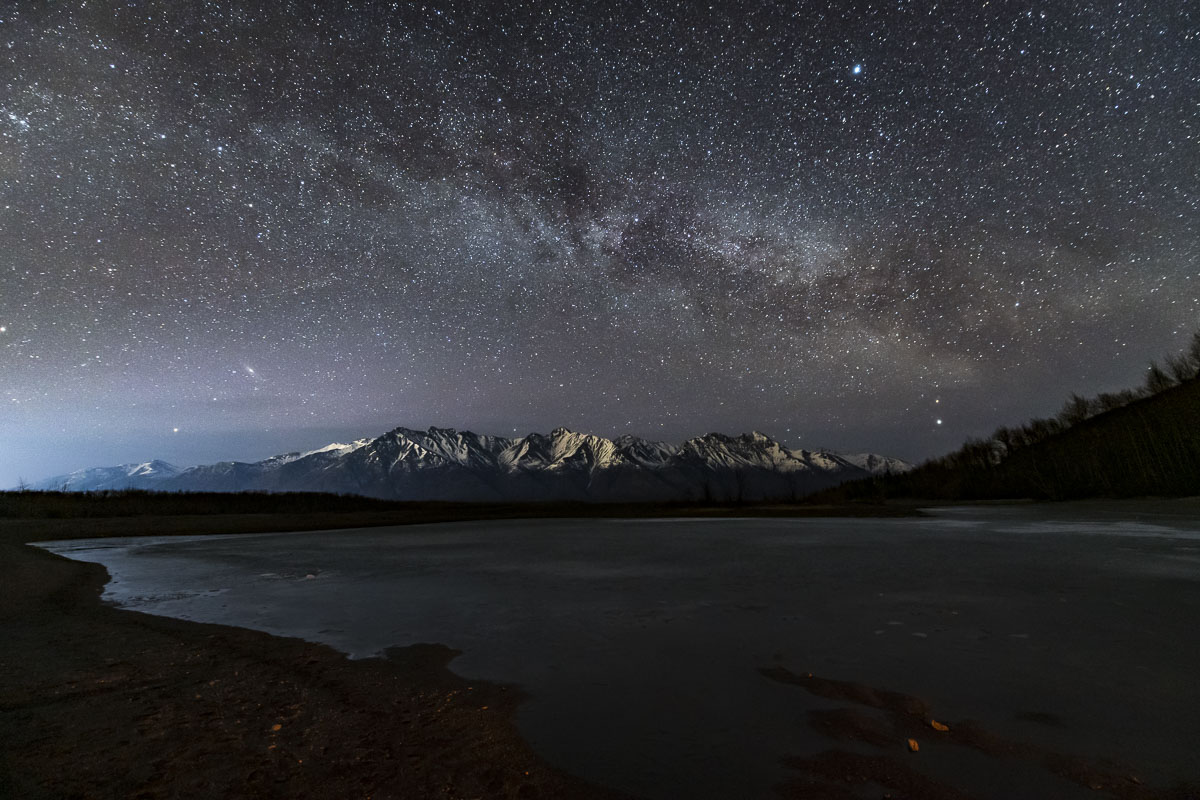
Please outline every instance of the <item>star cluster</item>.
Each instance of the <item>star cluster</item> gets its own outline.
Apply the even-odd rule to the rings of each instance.
[[[710,430],[764,430],[791,444],[874,450],[916,459],[952,448],[965,436],[1055,410],[1069,391],[1102,391],[1138,382],[1147,360],[1180,344],[1200,322],[1200,19],[1184,0],[1110,3],[573,3],[87,2],[13,3],[0,12],[0,443],[0,484],[75,467],[157,456],[181,461],[263,457],[278,450],[430,423],[499,433],[556,427],[676,439]]]

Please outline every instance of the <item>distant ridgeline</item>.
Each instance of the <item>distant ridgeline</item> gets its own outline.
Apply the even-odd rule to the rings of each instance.
[[[322,492],[409,501],[482,502],[652,502],[730,503],[795,500],[809,493],[848,480],[911,468],[906,462],[873,454],[844,454],[788,448],[759,432],[734,436],[712,433],[674,445],[627,436],[612,439],[560,429],[511,439],[435,427],[422,432],[399,427],[376,438],[333,444],[312,451],[288,453],[252,463],[229,461],[181,469],[162,461],[87,469],[18,488],[37,491],[99,492],[132,489],[172,492]]]
[[[957,451],[923,464],[909,472],[853,481],[815,495],[813,501],[836,502],[909,498],[938,499],[1079,499],[1093,497],[1184,496],[1200,494],[1200,335],[1197,331],[1185,353],[1165,359],[1165,366],[1152,361],[1143,387],[1088,399],[1073,394],[1056,418],[1033,420],[1017,428],[1000,428],[987,440],[969,440]]]

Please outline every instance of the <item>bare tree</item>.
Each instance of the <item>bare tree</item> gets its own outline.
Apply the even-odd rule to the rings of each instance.
[[[1170,355],[1165,358],[1166,367],[1175,383],[1182,383],[1195,377],[1195,372],[1189,358],[1184,354]]]
[[[1172,387],[1174,383],[1171,378],[1162,368],[1157,361],[1151,361],[1145,381],[1145,388],[1152,394],[1156,394]]]
[[[1102,412],[1111,411],[1127,405],[1131,402],[1136,399],[1135,393],[1129,390],[1123,390],[1113,393],[1102,393],[1097,398],[1097,402]]]
[[[1185,352],[1185,356],[1192,367],[1194,377],[1200,375],[1200,329],[1192,334],[1193,335],[1188,347]]]
[[[1087,399],[1073,392],[1056,419],[1066,427],[1070,427],[1083,421],[1089,417],[1090,404]]]
[[[1010,455],[1016,446],[1016,443],[1013,431],[1006,427],[1000,427],[992,434],[992,440],[997,443],[1002,449],[1002,456]]]

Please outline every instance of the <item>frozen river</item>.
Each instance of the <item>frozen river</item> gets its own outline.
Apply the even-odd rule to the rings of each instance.
[[[213,537],[150,537],[49,543],[42,546],[72,558],[103,563],[112,576],[104,599],[124,608],[200,621],[236,625],[327,643],[357,658],[416,642],[440,642],[462,651],[451,667],[465,676],[520,684],[530,695],[517,717],[521,730],[541,755],[569,772],[653,798],[765,796],[790,774],[780,758],[833,748],[872,749],[820,737],[807,723],[807,711],[842,705],[764,677],[760,669],[772,666],[919,695],[945,720],[977,719],[995,733],[1063,752],[1118,757],[1156,783],[1200,778],[1200,520],[1183,513],[1154,515],[1150,505],[938,509],[926,518],[895,519],[552,520],[455,523],[387,529]],[[918,767],[982,797],[1097,797],[1096,793],[1045,773],[1035,764],[935,746],[923,748]]]

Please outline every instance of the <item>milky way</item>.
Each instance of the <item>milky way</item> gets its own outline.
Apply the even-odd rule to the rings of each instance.
[[[763,430],[792,445],[874,450],[914,459],[950,449],[964,437],[1057,409],[1068,392],[1094,393],[1139,382],[1149,359],[1178,348],[1200,323],[1200,21],[1193,3],[991,3],[489,4],[163,2],[9,3],[0,16],[0,486],[67,468],[159,457],[182,462],[249,457],[430,423],[502,434],[566,427],[677,440],[710,430]]]

